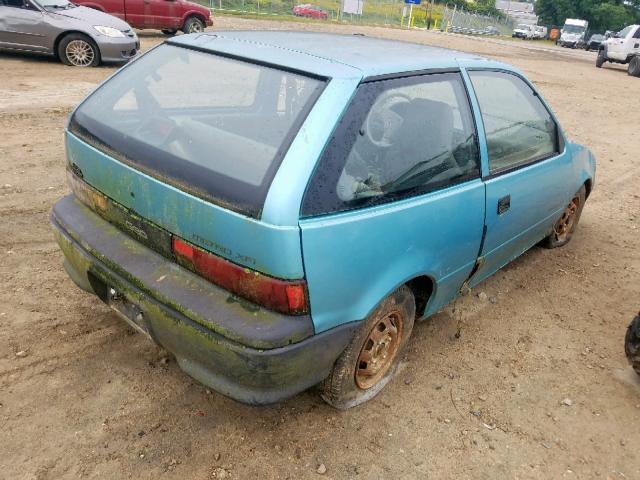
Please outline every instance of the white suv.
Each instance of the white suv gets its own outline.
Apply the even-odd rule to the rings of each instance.
[[[603,42],[600,48],[596,62],[596,65],[599,69],[607,61],[615,63],[629,64],[628,71],[630,75],[636,76],[640,76],[640,25],[630,25]]]

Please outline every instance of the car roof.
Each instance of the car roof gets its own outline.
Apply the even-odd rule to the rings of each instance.
[[[348,35],[310,32],[276,31],[230,31],[185,35],[171,39],[166,43],[194,47],[203,50],[251,59],[256,61],[328,77],[366,77],[437,68],[449,68],[458,67],[461,60],[466,64],[479,62],[482,64],[488,62],[495,66],[509,67],[474,55],[438,47],[399,41],[368,37],[361,35]]]

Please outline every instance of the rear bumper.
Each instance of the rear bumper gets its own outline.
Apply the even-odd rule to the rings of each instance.
[[[105,300],[106,288],[114,288],[141,312],[143,327],[155,341],[174,354],[181,368],[200,382],[225,395],[242,402],[253,404],[269,404],[301,392],[326,378],[334,362],[350,341],[358,325],[355,321],[314,336],[309,317],[290,317],[245,305],[232,299],[229,294],[135,241],[91,211],[70,195],[55,204],[51,217],[55,237],[64,254],[65,269],[77,285]]]

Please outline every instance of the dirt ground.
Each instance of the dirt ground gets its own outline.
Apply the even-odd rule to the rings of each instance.
[[[364,33],[454,48],[504,60],[521,68],[539,86],[571,138],[592,148],[599,161],[596,188],[585,209],[578,232],[568,247],[551,251],[535,248],[439,314],[416,326],[399,374],[375,400],[345,413],[331,409],[311,390],[278,405],[262,408],[244,406],[208,390],[181,372],[173,360],[122,322],[96,299],[76,288],[61,267],[61,255],[51,236],[48,217],[52,204],[68,192],[64,174],[63,130],[69,110],[115,68],[71,69],[48,59],[0,53],[0,479],[132,478],[203,479],[222,478],[319,478],[318,465],[326,466],[325,478],[400,479],[640,479],[640,383],[624,360],[623,341],[626,325],[640,308],[640,120],[639,79],[628,77],[623,67],[594,68],[595,54],[418,31],[218,18],[216,29],[302,28]],[[142,33],[143,50],[163,40],[161,36]]]

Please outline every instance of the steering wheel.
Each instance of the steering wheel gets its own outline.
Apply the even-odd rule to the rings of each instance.
[[[390,92],[381,96],[375,103],[366,118],[364,131],[366,136],[371,143],[380,148],[387,148],[393,145],[395,135],[402,126],[404,122],[403,117],[394,110],[397,106],[404,104],[408,104],[412,101],[407,95],[395,92]]]

